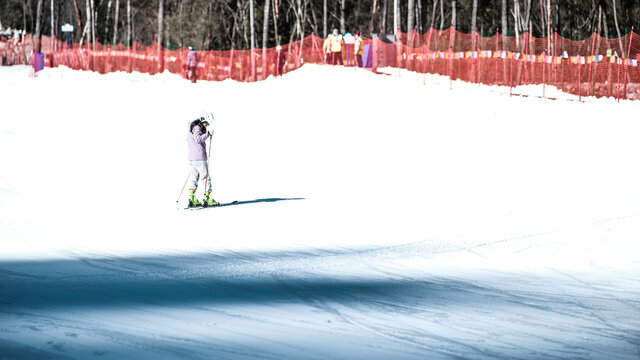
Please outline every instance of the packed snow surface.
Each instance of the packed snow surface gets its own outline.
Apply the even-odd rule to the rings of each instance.
[[[640,140],[640,103],[569,96],[540,87],[516,88],[511,98],[508,89],[451,82],[446,78],[388,70],[386,75],[349,68],[308,65],[284,76],[250,84],[231,81],[190,83],[174,75],[76,72],[64,68],[48,69],[31,78],[26,67],[0,67],[0,83],[4,89],[0,114],[0,359],[640,359]],[[179,195],[188,174],[186,140],[187,126],[203,109],[216,115],[210,165],[216,201],[238,201],[237,205],[192,211],[184,210],[186,194]]]

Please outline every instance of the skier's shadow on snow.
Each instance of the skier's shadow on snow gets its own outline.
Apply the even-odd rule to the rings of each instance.
[[[305,200],[305,198],[263,198],[261,199],[249,200],[239,201],[228,204],[229,205],[243,205],[247,204],[264,203],[269,203],[282,201],[299,200]]]

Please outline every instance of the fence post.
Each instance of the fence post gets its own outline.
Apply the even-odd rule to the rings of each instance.
[[[542,97],[545,98],[546,98],[546,92],[545,94],[546,88],[546,57],[547,59],[546,51],[543,51],[542,55],[543,65],[542,81],[543,83],[543,92]]]
[[[494,53],[493,58],[495,62],[495,84],[497,87],[498,83],[498,63]],[[496,28],[496,53],[499,49],[499,28]]]
[[[513,67],[514,57],[513,53],[510,57],[509,62],[510,60],[510,82],[509,80],[510,88],[510,96],[512,96],[513,80]]]
[[[556,61],[557,55],[557,28],[554,29],[553,48],[553,53],[552,64],[554,75],[554,85],[556,88],[556,92],[558,87],[557,74],[557,65]]]
[[[627,85],[628,69],[630,65],[631,56],[630,52],[633,35],[634,26],[632,26],[630,34],[629,42],[625,65],[624,86],[624,99],[627,99]]]
[[[429,35],[427,43],[427,49],[426,53],[427,57],[425,64],[425,73],[426,75],[427,71],[430,59],[430,51],[431,53],[430,47],[433,30],[433,24],[431,24],[429,31]]]
[[[582,91],[581,90],[581,70],[582,60],[580,55],[577,55],[578,59],[578,80],[579,98],[579,102],[581,102]]]
[[[588,95],[591,96],[591,74],[593,66],[596,66],[594,61],[589,67],[589,76],[588,80],[589,90]],[[597,28],[595,28],[593,36],[592,48],[590,60],[592,60],[594,52],[595,43],[597,32]],[[581,85],[581,78],[580,80],[580,87]]]
[[[449,50],[449,64],[450,70],[449,68],[450,86],[450,90],[452,90],[453,72],[453,32],[454,30],[453,25],[453,21],[450,26]]]
[[[617,75],[616,95],[616,99],[618,103],[619,102],[620,94],[620,75],[622,63],[622,59],[621,58],[617,58],[619,59],[616,59],[616,64],[618,68]]]

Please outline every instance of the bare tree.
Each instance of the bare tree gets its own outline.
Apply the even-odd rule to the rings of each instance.
[[[323,3],[323,32],[322,37],[323,37],[327,36],[328,32],[327,27],[327,0],[324,0]]]
[[[133,27],[132,23],[131,4],[131,0],[127,0],[127,35],[126,33],[127,42],[128,46],[131,46],[133,41]]]
[[[51,0],[51,11],[50,9],[51,15],[51,38],[53,39],[55,35],[55,22],[54,13],[55,15],[54,6],[54,0]]]
[[[373,34],[374,30],[374,21],[377,15],[377,0],[373,0],[372,10],[371,12],[371,16],[368,29],[370,34]]]
[[[617,11],[616,9],[617,7],[616,0],[612,0],[613,9],[614,21],[615,26],[618,38],[619,46],[620,44],[621,56],[622,56],[626,58],[626,50],[623,48],[622,43],[620,29],[618,23]]]
[[[77,0],[73,0],[74,7],[76,15],[78,30],[83,28],[82,25],[82,20],[79,9],[78,5]]]
[[[263,55],[263,60],[266,56],[266,51],[268,43],[269,27],[269,20],[270,4],[270,0],[265,0],[264,10],[263,23],[263,37],[262,41]]]
[[[470,32],[473,34],[475,32],[477,25],[477,14],[478,0],[473,0],[472,3],[471,25]],[[518,0],[513,0],[516,1]],[[475,42],[475,37],[474,40]]]
[[[37,11],[36,22],[35,30],[36,46],[36,51],[39,52],[41,51],[41,23],[43,7],[43,0],[38,0],[36,13]]]
[[[423,32],[423,28],[422,11],[422,0],[418,0],[417,4],[416,13],[416,21],[418,30],[421,34]]]
[[[381,30],[385,33],[387,33],[386,23],[388,15],[388,0],[383,0],[383,12],[382,19]]]
[[[263,78],[266,78],[266,74],[268,73],[267,68],[267,56],[266,54],[268,42],[269,26],[269,18],[270,4],[270,0],[265,0],[264,10],[263,23],[263,28],[262,51],[262,68]]]
[[[507,0],[502,0],[501,3],[501,32],[504,36],[508,34],[507,30],[508,26],[507,17]]]
[[[345,33],[346,32],[345,13],[345,6],[346,0],[339,0],[340,8],[340,31],[341,33]]]
[[[514,21],[514,26],[515,34],[516,46],[519,46],[519,33],[521,29],[519,0],[514,0],[514,7],[513,11]],[[478,0],[474,0],[474,2],[476,1]]]
[[[398,35],[399,20],[399,16],[398,11],[399,11],[398,6],[398,0],[394,0],[393,17],[394,21],[393,22],[394,30],[394,34]]]
[[[407,24],[407,33],[411,33],[414,29],[415,23],[415,4],[414,0],[408,0]]]
[[[440,0],[440,29],[441,31],[444,27],[444,7],[443,0]]]
[[[432,28],[435,22],[436,11],[437,5],[437,0],[433,0],[433,5],[431,21],[430,24]]]
[[[452,0],[451,7],[452,5],[451,25],[455,30],[456,26],[456,0]]]
[[[251,41],[250,47],[251,53],[251,73],[252,71],[251,79],[255,81],[256,72],[255,74],[256,67],[255,64],[255,30],[254,21],[255,23],[254,14],[254,0],[249,0],[250,27],[250,31],[251,33],[250,37]]]
[[[117,43],[118,29],[119,9],[119,0],[116,0],[115,7],[114,24],[114,28],[113,39],[112,43],[115,44]]]
[[[164,8],[164,0],[158,0],[158,20],[157,41],[157,53],[160,55],[163,42],[163,30]]]
[[[112,2],[112,0],[109,0],[108,2],[106,16],[106,20],[104,24],[105,28],[104,33],[105,38],[108,38],[109,30],[110,17]]]

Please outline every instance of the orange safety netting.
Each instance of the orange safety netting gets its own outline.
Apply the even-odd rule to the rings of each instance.
[[[451,29],[441,30],[430,29],[426,34],[401,33],[394,43],[384,42],[377,37],[365,40],[365,64],[374,69],[385,67],[401,68],[416,72],[445,75],[456,80],[515,88],[522,85],[552,85],[562,91],[581,96],[612,97],[619,99],[640,99],[640,70],[638,66],[640,47],[640,35],[631,32],[620,38],[608,39],[595,34],[584,41],[573,41],[555,34],[546,38],[535,38],[526,33],[516,37],[497,34],[491,37],[481,37],[476,33],[468,35]],[[56,67],[61,65],[80,70],[89,70],[105,73],[116,71],[152,73],[167,71],[188,78],[187,49],[170,50],[136,43],[129,47],[122,45],[103,45],[99,43],[67,46],[63,41],[43,37],[41,47],[45,66]],[[331,56],[323,52],[323,39],[311,34],[302,40],[276,48],[247,50],[198,51],[196,73],[197,79],[217,81],[228,79],[240,81],[257,81],[294,70],[306,63],[324,64],[329,62]],[[0,42],[0,65],[33,64],[34,39],[27,36],[21,41],[14,39]],[[355,66],[352,46],[341,53],[344,66]]]

